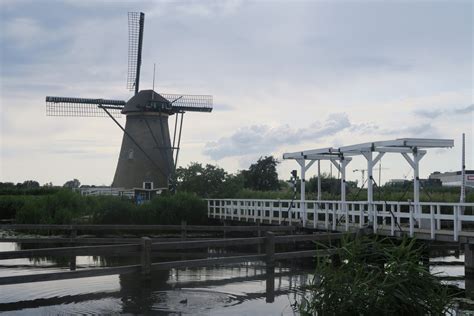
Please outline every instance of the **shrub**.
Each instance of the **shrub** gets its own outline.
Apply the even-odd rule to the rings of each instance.
[[[80,194],[67,190],[61,190],[56,193],[51,195],[40,196],[24,200],[24,204],[17,212],[15,216],[17,223],[40,224],[68,224],[72,223],[73,219],[89,213],[86,201]]]
[[[300,312],[304,315],[444,315],[451,306],[454,295],[449,293],[448,288],[442,284],[437,277],[429,273],[429,269],[421,264],[422,254],[422,249],[416,244],[415,240],[403,239],[399,246],[389,239],[377,240],[364,237],[351,240],[343,239],[341,246],[331,258],[318,260],[315,276],[304,299],[297,304]]]
[[[11,195],[13,196],[0,196],[0,219],[11,219],[15,218],[17,211],[22,208],[25,203],[28,199],[32,199],[32,197],[22,196],[17,196]]]
[[[89,203],[93,209],[92,214],[92,219],[93,223],[98,224],[132,224],[132,215],[135,211],[136,207],[132,200],[127,199],[118,197],[108,196],[99,196],[95,197],[91,197]]]

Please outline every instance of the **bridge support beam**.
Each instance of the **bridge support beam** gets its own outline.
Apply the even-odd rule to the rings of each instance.
[[[305,197],[305,183],[306,171],[314,164],[315,160],[312,160],[306,165],[305,159],[298,159],[295,161],[297,161],[301,168],[301,172],[300,189],[301,193],[300,194],[300,212],[302,213],[303,217],[302,221],[303,227],[306,227],[307,215]]]
[[[321,201],[321,179],[320,164],[320,160],[317,160],[318,163],[317,168],[317,200],[320,201]]]
[[[415,147],[413,150],[413,159],[409,157],[407,153],[402,153],[402,155],[413,169],[414,185],[414,212],[417,217],[421,213],[420,200],[420,190],[419,167],[419,163],[426,153],[426,151],[420,151]],[[418,227],[420,228],[425,227],[429,227],[422,223],[421,219],[418,219]]]
[[[374,220],[372,212],[373,196],[373,165],[373,158],[372,153],[373,152],[369,151],[367,152],[363,152],[363,154],[367,161],[367,175],[368,173],[367,180],[367,198],[368,206],[367,204],[368,212],[368,220],[370,224],[374,224],[373,223]]]

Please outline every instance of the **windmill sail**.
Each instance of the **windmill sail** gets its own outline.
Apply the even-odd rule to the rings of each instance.
[[[169,94],[159,94],[169,101],[171,106],[172,112],[178,113],[181,112],[212,112],[212,108],[213,100],[212,96],[208,95],[191,95]]]
[[[129,35],[128,56],[128,65],[127,88],[131,91],[135,91],[135,96],[139,90],[140,70],[143,40],[144,24],[144,13],[138,12],[129,12],[128,15]]]
[[[124,107],[126,102],[122,100],[101,99],[66,97],[46,96],[46,115],[49,116],[83,117],[105,117],[109,116],[98,106],[102,106],[108,109],[113,116],[119,118],[121,115],[121,111]]]

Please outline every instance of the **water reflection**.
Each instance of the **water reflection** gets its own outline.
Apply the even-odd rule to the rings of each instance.
[[[276,314],[293,315],[291,305],[297,296],[299,286],[307,282],[311,271],[291,264],[279,264],[274,271],[268,271],[264,264],[256,263],[246,263],[215,267],[179,270],[153,271],[151,279],[141,279],[139,275],[125,275],[3,286],[0,291],[0,312],[11,314],[108,314],[112,313],[139,314],[191,314],[196,315],[213,313],[240,314],[243,309],[252,315],[255,310],[262,314]],[[37,258],[33,260],[26,259],[4,260],[0,269],[0,276],[4,275],[53,272],[68,270],[69,262],[60,258]],[[94,266],[131,264],[138,261],[138,258],[77,257],[77,270]],[[14,245],[3,245],[0,250],[12,250]],[[177,254],[178,258],[186,258],[186,254]],[[208,255],[204,253],[199,256]]]
[[[268,269],[264,264],[254,263],[235,264],[217,267],[200,268],[179,270],[153,271],[151,279],[141,279],[140,275],[123,275],[4,286],[0,287],[0,312],[11,314],[112,314],[116,313],[137,314],[179,315],[184,314],[200,315],[217,314],[236,315],[249,314],[272,315],[291,315],[295,313],[292,306],[302,295],[299,289],[311,280],[313,264],[300,264],[296,262],[279,262],[274,269]],[[430,271],[434,273],[440,272],[446,283],[455,285],[466,290],[466,298],[474,298],[474,278],[464,278],[463,255],[453,250],[447,250],[443,252],[438,249],[430,254]],[[36,258],[32,260],[26,259],[2,260],[0,268],[0,277],[6,275],[63,271],[69,269],[69,258]],[[77,270],[92,267],[134,264],[140,262],[138,257],[119,258],[115,257],[76,257]],[[172,254],[161,254],[167,260],[213,256],[230,255],[243,252],[242,248],[228,254],[217,249],[209,252]],[[474,310],[470,300],[464,299],[457,304],[457,311],[470,311]],[[0,251],[14,250],[16,245],[12,243],[0,243]],[[155,257],[154,262],[163,258]]]

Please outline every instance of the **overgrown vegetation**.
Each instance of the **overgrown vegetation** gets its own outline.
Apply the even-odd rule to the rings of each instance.
[[[302,315],[444,315],[451,306],[455,293],[450,293],[449,287],[444,286],[435,275],[430,274],[428,267],[422,264],[423,248],[413,239],[404,239],[398,244],[389,239],[376,239],[365,237],[350,239],[346,237],[342,241],[341,246],[331,258],[323,258],[318,260],[314,279],[307,289],[307,295],[296,305]]]
[[[86,197],[67,189],[63,189],[53,194],[40,196],[0,196],[0,214],[2,219],[10,219],[14,218],[17,223],[24,224],[69,224],[81,222],[86,222],[96,224],[178,224],[185,220],[190,224],[205,224],[207,220],[207,205],[205,201],[193,194],[187,193],[179,193],[175,195],[166,195],[157,197],[150,202],[137,206],[130,199],[108,196],[100,196]]]

